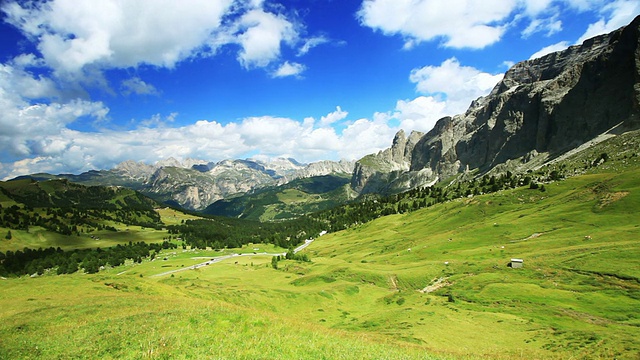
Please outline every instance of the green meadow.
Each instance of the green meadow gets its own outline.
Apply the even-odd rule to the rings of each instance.
[[[305,251],[311,262],[281,260],[274,270],[270,256],[260,254],[286,251],[272,245],[250,244],[244,248],[221,251],[181,249],[165,250],[154,259],[106,269],[97,274],[45,275],[0,280],[0,358],[14,359],[89,358],[120,359],[277,359],[637,359],[640,355],[640,249],[640,173],[635,160],[618,167],[601,168],[561,181],[545,184],[545,191],[521,188],[454,200],[405,214],[386,216],[371,222],[317,238]],[[232,253],[246,254],[195,269],[191,266]],[[181,222],[181,215],[165,210],[163,221]],[[523,259],[523,268],[507,267],[511,258]],[[128,232],[144,238],[143,228]]]

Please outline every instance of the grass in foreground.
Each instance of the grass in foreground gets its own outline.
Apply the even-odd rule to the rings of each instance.
[[[96,275],[72,275],[0,280],[0,358],[192,358],[399,359],[444,358],[495,359],[638,358],[640,329],[640,226],[636,218],[640,208],[640,170],[628,167],[614,173],[594,173],[547,185],[545,192],[523,188],[449,202],[408,214],[390,216],[338,233],[320,237],[306,250],[313,262],[280,261],[278,270],[272,269],[268,255],[242,256],[196,270],[188,270],[161,277],[150,277],[168,269],[182,268],[220,254],[212,251],[163,253],[160,260],[115,268]],[[507,268],[509,258],[524,258],[524,269]],[[243,252],[273,251],[260,245],[249,245]]]

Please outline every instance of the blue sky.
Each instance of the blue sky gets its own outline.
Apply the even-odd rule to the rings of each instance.
[[[108,169],[127,159],[151,164],[169,157],[217,161],[229,158],[258,158],[293,157],[302,162],[322,160],[356,159],[389,146],[397,130],[428,132],[439,118],[464,112],[471,101],[488,93],[512,64],[581,43],[584,39],[622,27],[640,13],[640,3],[635,0],[418,0],[90,0],[55,0],[47,1],[3,1],[0,6],[0,179],[36,172],[77,173],[92,169]]]

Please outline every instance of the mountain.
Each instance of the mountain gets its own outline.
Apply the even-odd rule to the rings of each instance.
[[[339,162],[324,161],[308,164],[302,164],[291,158],[279,158],[269,161],[263,161],[255,159],[235,160],[223,160],[217,163],[194,159],[187,159],[182,162],[174,158],[169,158],[152,165],[129,160],[121,163],[111,170],[89,171],[78,175],[70,174],[53,175],[49,174],[35,174],[25,177],[38,180],[67,179],[76,183],[87,185],[122,186],[137,190],[159,201],[193,210],[202,210],[216,201],[263,188],[286,184],[295,179],[329,175],[348,175],[352,173],[355,162],[343,160]]]
[[[488,96],[475,100],[464,114],[440,119],[432,130],[426,134],[412,133],[407,138],[402,130],[397,134],[390,148],[357,161],[352,179],[352,188],[361,193],[390,193],[430,184],[463,174],[475,175],[487,173],[493,169],[508,170],[521,172],[538,167],[584,145],[640,127],[640,16],[631,23],[609,34],[595,37],[568,49],[514,65]]]
[[[356,195],[349,185],[350,177],[345,174],[340,175],[328,175],[298,178],[286,184],[257,190],[252,193],[226,199],[219,200],[208,206],[202,213],[213,215],[232,217],[263,221],[289,219],[314,212],[329,209],[353,199]]]

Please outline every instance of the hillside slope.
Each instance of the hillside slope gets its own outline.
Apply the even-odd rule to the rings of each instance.
[[[105,246],[99,239],[108,234],[107,238],[119,238],[121,243],[136,240],[158,241],[164,236],[159,234],[141,237],[133,232],[114,235],[120,230],[129,231],[129,227],[140,229],[148,228],[150,234],[163,226],[160,215],[156,210],[158,203],[133,190],[119,187],[84,186],[65,180],[57,180],[37,181],[29,179],[0,182],[0,232],[3,236],[0,250],[14,250],[26,247],[36,249],[40,247],[59,246],[66,248]]]
[[[626,134],[608,140],[553,165],[573,175],[566,180],[545,182],[545,191],[523,186],[490,194],[459,198],[415,211],[388,216],[318,238],[304,250],[311,262],[280,259],[274,268],[272,256],[261,254],[265,246],[251,243],[237,251],[244,255],[197,269],[188,267],[219,256],[219,252],[203,250],[164,251],[165,260],[130,263],[91,275],[80,274],[2,279],[4,291],[0,293],[0,357],[41,359],[66,357],[161,358],[266,358],[511,359],[636,359],[640,354],[640,316],[640,226],[636,218],[640,208],[640,138],[635,134]],[[507,267],[512,257],[524,260],[522,269]],[[174,275],[154,276],[175,269]]]
[[[348,185],[350,180],[347,176],[325,175],[293,180],[286,184],[276,187],[272,187],[260,190],[253,193],[228,199],[220,200],[208,206],[202,213],[206,214],[224,216],[263,221],[278,220],[293,218],[307,214],[335,207],[352,199],[355,195]]]

